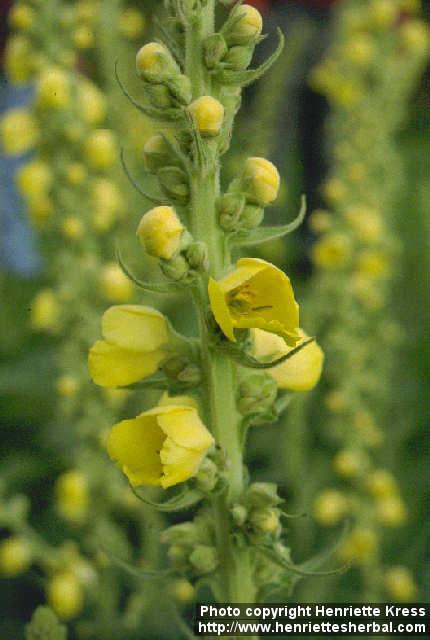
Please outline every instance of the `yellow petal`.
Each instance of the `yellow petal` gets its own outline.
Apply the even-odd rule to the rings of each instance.
[[[166,407],[158,407],[158,413],[157,417],[159,425],[165,434],[179,446],[199,451],[206,451],[214,443],[214,439],[201,420],[195,408],[171,405]]]
[[[104,314],[102,320],[102,333],[104,338],[109,342],[120,347],[135,351],[151,352],[159,349],[168,342],[169,338],[167,323],[165,317],[158,311],[150,307],[135,305],[117,305],[109,308]]]
[[[210,278],[208,286],[208,292],[211,308],[217,323],[220,327],[227,338],[234,342],[236,339],[234,335],[234,327],[224,293],[220,285],[220,282]]]
[[[161,479],[161,487],[166,488],[185,481],[196,474],[199,468],[201,462],[206,452],[197,451],[180,447],[169,438],[167,438],[164,443],[163,447],[160,454],[161,461],[163,465],[163,475]]]
[[[307,391],[315,387],[320,379],[324,357],[323,351],[317,343],[313,342],[304,348],[290,359],[268,370],[268,373],[276,380],[278,388],[296,391]],[[259,357],[267,357],[276,358],[286,354],[290,351],[292,347],[287,346],[281,337],[257,329],[254,332],[254,342],[255,354]],[[308,338],[304,332],[300,330],[301,339],[299,344]]]
[[[96,384],[105,387],[110,387],[125,386],[133,383],[155,373],[165,356],[163,352],[159,351],[147,352],[148,353],[140,352],[130,351],[101,340],[95,343],[90,350],[89,355],[89,369],[91,377]]]
[[[170,396],[166,390],[162,395],[158,402],[158,406],[167,406],[176,405],[193,407],[197,409],[198,405],[196,401],[193,397],[184,395],[178,396]]]
[[[142,414],[136,418],[122,421],[114,425],[110,433],[107,444],[107,449],[110,457],[121,465],[123,471],[135,487],[141,484],[154,485],[159,485],[162,472],[162,466],[159,454],[166,436],[160,428],[155,417],[146,414]]]

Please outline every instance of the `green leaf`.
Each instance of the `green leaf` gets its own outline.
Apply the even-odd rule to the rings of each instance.
[[[120,156],[121,163],[125,174],[130,183],[135,189],[138,193],[148,200],[154,204],[159,205],[168,204],[168,201],[165,199],[161,199],[155,196],[150,195],[141,188],[131,174],[127,165],[125,161],[124,154],[124,149],[121,149]]]
[[[165,580],[175,574],[175,572],[171,570],[144,570],[138,569],[134,566],[123,560],[105,548],[102,548],[103,551],[113,563],[134,577],[145,580]]]
[[[180,511],[190,508],[202,500],[204,496],[203,493],[197,490],[191,490],[187,488],[178,494],[163,502],[156,502],[143,497],[131,484],[130,486],[132,491],[139,500],[161,512],[165,512],[166,513]]]
[[[244,351],[242,351],[229,345],[228,347],[224,347],[225,354],[246,368],[263,369],[270,369],[286,361],[291,358],[308,345],[316,340],[312,337],[294,348],[286,354],[274,360],[268,362],[260,361]]]
[[[277,32],[279,41],[275,50],[269,58],[256,69],[252,69],[240,71],[223,70],[217,71],[214,75],[216,80],[222,84],[227,85],[240,85],[244,87],[253,83],[266,73],[278,58],[284,47],[285,38],[281,30],[278,27]]]
[[[119,265],[123,272],[135,285],[144,290],[151,293],[166,294],[173,294],[178,292],[178,284],[168,283],[169,282],[164,283],[148,282],[140,280],[134,275],[123,261],[119,248],[117,246],[116,253],[116,257]]]
[[[347,563],[335,569],[324,571],[317,571],[307,568],[310,563],[315,559],[313,558],[300,565],[296,565],[290,562],[277,553],[270,547],[263,545],[257,545],[257,548],[268,557],[287,570],[302,577],[326,577],[343,573],[350,568],[351,564]],[[320,561],[321,565],[325,558]],[[321,554],[317,555],[319,559]]]
[[[300,209],[298,214],[294,220],[284,225],[260,227],[248,232],[239,232],[229,237],[229,244],[236,247],[243,246],[252,246],[278,238],[295,231],[302,223],[306,214],[306,199],[304,195],[302,195]]]

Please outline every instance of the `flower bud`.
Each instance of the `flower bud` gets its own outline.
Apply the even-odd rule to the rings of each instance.
[[[418,594],[418,590],[412,574],[408,568],[400,565],[389,568],[384,575],[384,584],[387,592],[395,602],[412,602],[417,600]]]
[[[13,536],[5,539],[0,542],[0,573],[7,576],[15,576],[27,570],[31,563],[31,549],[28,543],[24,539],[17,536]]]
[[[396,483],[392,474],[384,469],[376,469],[366,478],[366,486],[368,490],[374,497],[381,498],[387,498],[395,495],[397,490]]]
[[[240,216],[245,206],[245,200],[243,196],[231,193],[226,193],[217,200],[217,208],[219,219],[219,223],[222,229],[226,231],[232,231],[237,230]]]
[[[359,563],[365,562],[374,554],[378,544],[378,541],[376,535],[372,529],[358,527],[350,533],[344,541],[340,548],[339,553],[342,559],[349,562],[354,560]]]
[[[39,108],[44,109],[61,109],[67,107],[70,101],[70,85],[68,75],[61,69],[54,66],[43,71],[40,76],[36,88],[36,103]]]
[[[250,504],[256,507],[276,506],[282,502],[281,498],[277,495],[277,487],[275,483],[261,482],[256,482],[251,484],[247,493],[247,498]]]
[[[280,530],[280,513],[279,509],[268,507],[269,508],[258,509],[252,512],[250,518],[250,522],[255,533],[265,535],[276,535]]]
[[[160,268],[167,279],[177,281],[185,280],[189,274],[189,265],[186,259],[183,255],[178,255],[169,260],[160,259]]]
[[[318,267],[323,268],[329,268],[333,269],[345,266],[351,254],[351,243],[350,239],[346,234],[336,233],[329,233],[313,244],[311,251],[312,262]]]
[[[91,48],[94,44],[95,39],[93,30],[86,25],[79,25],[73,33],[72,36],[72,40],[75,47],[79,50],[85,50]]]
[[[175,381],[191,386],[195,386],[201,382],[201,369],[187,357],[181,355],[177,355],[171,357],[164,362],[162,368],[163,371],[167,377]]]
[[[105,119],[107,107],[105,97],[96,85],[87,80],[84,80],[79,83],[77,97],[79,111],[85,123],[93,127],[98,125]]]
[[[173,567],[179,571],[184,572],[189,570],[189,566],[188,559],[189,549],[183,546],[174,544],[175,545],[170,546],[167,553],[170,562]]]
[[[246,69],[249,65],[251,61],[253,54],[253,47],[239,46],[234,46],[229,49],[227,53],[223,59],[223,64],[230,69],[235,70],[239,70]]]
[[[150,210],[144,214],[139,224],[137,231],[137,236],[148,254],[152,256],[169,260],[179,251],[180,247],[181,238],[184,228],[173,207],[167,206],[159,206]]]
[[[141,36],[144,30],[145,24],[145,18],[143,14],[134,7],[128,7],[123,9],[120,15],[118,27],[121,34],[130,40],[135,40]]]
[[[187,521],[169,527],[162,532],[160,538],[162,543],[171,546],[177,545],[186,546],[194,545],[197,541],[198,537],[198,529],[193,521]]]
[[[204,59],[207,69],[214,69],[221,61],[228,51],[228,48],[224,38],[220,33],[214,33],[207,37],[203,44]]]
[[[57,328],[60,315],[60,306],[57,298],[52,290],[48,289],[42,289],[33,300],[31,307],[31,322],[33,329],[41,331],[48,331]]]
[[[76,394],[79,388],[79,383],[76,377],[69,375],[65,375],[60,377],[57,381],[57,390],[60,396],[66,397],[70,397]]]
[[[269,161],[263,158],[257,157],[251,157],[246,159],[243,174],[242,172],[241,181],[245,194],[246,199],[250,202],[264,207],[276,200],[279,191],[280,183],[280,176],[275,166]]]
[[[143,46],[138,52],[136,56],[136,67],[138,75],[148,81],[158,83],[164,78],[171,76],[179,72],[179,69],[173,58],[167,48],[163,45],[155,42],[151,42]]]
[[[134,290],[132,282],[129,279],[123,272],[117,263],[110,263],[103,266],[99,280],[100,292],[105,299],[110,302],[123,303],[129,301],[133,296]]]
[[[189,200],[190,189],[187,175],[181,168],[171,166],[161,168],[157,173],[157,176],[162,190],[169,198],[181,204],[187,204]]]
[[[71,470],[64,473],[58,477],[55,488],[56,498],[56,505],[59,512],[64,519],[74,522],[80,521],[86,515],[88,508],[88,484],[86,476],[77,470]]]
[[[59,622],[57,617],[49,607],[45,606],[38,606],[32,616],[30,623],[26,625],[25,630],[26,635],[25,636],[26,640],[65,640],[66,636],[66,628]]]
[[[390,0],[372,0],[368,8],[370,23],[377,27],[386,28],[393,24],[398,10],[395,3]]]
[[[207,246],[204,242],[198,241],[196,242],[192,242],[186,251],[185,256],[190,268],[196,271],[206,271],[209,266],[208,250]]]
[[[21,154],[31,149],[36,144],[39,134],[37,125],[32,115],[28,109],[22,108],[16,108],[7,111],[0,121],[0,131],[3,148],[6,154]]]
[[[360,475],[366,469],[366,460],[362,454],[358,451],[344,449],[338,453],[333,460],[333,465],[336,472],[343,477],[352,477]]]
[[[61,230],[63,234],[66,238],[71,240],[75,240],[83,236],[84,230],[84,225],[81,219],[75,216],[67,216],[61,223]]]
[[[256,8],[246,4],[241,4],[233,8],[230,14],[228,21],[225,26],[221,31],[225,38],[228,45],[246,45],[255,43],[261,34],[263,25],[262,16]]]
[[[173,99],[180,103],[182,105],[187,105],[191,102],[192,96],[192,90],[191,83],[190,79],[186,76],[182,74],[178,74],[170,78],[166,82],[169,91]]]
[[[240,504],[236,504],[231,507],[230,512],[234,523],[239,527],[241,527],[245,524],[248,514],[248,512],[244,505]]]
[[[251,230],[259,226],[263,220],[264,216],[264,209],[256,205],[246,204],[241,213],[239,220],[240,224],[240,228],[246,230]]]
[[[376,516],[378,521],[382,524],[388,526],[397,527],[403,525],[407,519],[407,510],[405,505],[399,496],[394,495],[394,496],[385,497],[377,501],[376,508]]]
[[[213,572],[216,568],[219,562],[216,549],[211,546],[198,544],[194,549],[189,557],[190,562],[198,574],[205,574]]]
[[[17,185],[21,193],[28,199],[39,197],[47,193],[51,186],[53,178],[51,169],[44,161],[38,160],[32,160],[32,161],[24,165],[18,170],[16,179]]]
[[[65,571],[55,575],[50,580],[47,587],[47,597],[49,605],[58,616],[63,619],[69,619],[78,615],[82,608],[83,604],[83,597],[82,588],[79,580],[73,572],[69,571]]]
[[[188,580],[184,579],[179,579],[174,582],[173,587],[173,594],[176,600],[181,604],[186,605],[194,601],[195,595],[195,590],[192,584]]]
[[[315,501],[313,510],[315,519],[323,526],[330,526],[338,523],[345,513],[347,508],[347,501],[345,497],[341,492],[334,489],[327,489],[319,494]]]
[[[143,157],[145,169],[151,173],[155,173],[160,169],[166,166],[171,166],[175,164],[175,160],[172,156],[172,152],[167,143],[163,135],[157,134],[148,139],[143,148]]]
[[[213,490],[217,484],[218,478],[218,469],[216,465],[210,458],[206,457],[202,462],[198,471],[196,475],[196,479],[197,487],[201,490],[205,492],[209,492]]]
[[[403,46],[407,52],[417,55],[425,53],[428,49],[430,40],[429,35],[429,31],[425,23],[419,20],[409,20],[403,23],[400,28],[400,38]]]
[[[72,162],[68,164],[65,170],[65,174],[66,178],[70,185],[74,186],[78,186],[84,183],[87,177],[87,170],[84,164],[77,162]]]
[[[188,109],[192,116],[195,124],[201,135],[205,137],[213,137],[218,135],[222,127],[224,116],[224,106],[216,99],[211,96],[201,96],[195,100],[189,105]]]
[[[89,164],[96,169],[106,169],[112,167],[116,161],[117,153],[116,143],[114,135],[112,131],[107,129],[98,129],[91,132],[85,142],[84,151]]]
[[[145,87],[145,92],[150,102],[154,107],[162,109],[170,108],[174,106],[171,93],[166,85],[162,84],[147,84]]]
[[[25,83],[29,80],[31,75],[34,71],[34,59],[29,40],[25,37],[21,35],[10,36],[6,44],[4,63],[4,68],[10,82],[17,85]]]
[[[277,385],[275,380],[267,374],[263,373],[255,373],[246,377],[239,385],[238,408],[242,415],[246,415],[258,413],[263,413],[267,411],[272,407],[277,395]]]

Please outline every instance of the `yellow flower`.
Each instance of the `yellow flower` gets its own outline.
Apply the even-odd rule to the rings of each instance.
[[[49,289],[42,289],[33,300],[31,307],[31,321],[32,327],[36,330],[52,330],[57,327],[60,315],[60,306],[57,298],[53,291]]]
[[[203,458],[215,441],[202,422],[195,408],[189,406],[171,405],[162,407],[158,406],[141,414],[133,419],[125,420],[114,425],[108,439],[107,447],[110,457],[121,465],[123,471],[133,486],[146,485],[154,485],[166,488],[185,481],[196,474]]]
[[[58,616],[63,619],[69,619],[75,617],[81,611],[83,604],[83,596],[81,583],[77,576],[71,571],[64,571],[53,576],[50,580],[47,586],[47,598],[49,605]]]
[[[77,470],[69,470],[58,477],[55,488],[57,510],[66,520],[75,521],[81,520],[87,512],[89,499],[88,498],[88,484],[86,476]]]
[[[131,282],[116,263],[109,263],[103,267],[101,273],[99,281],[102,295],[109,301],[114,302],[127,302],[132,298],[134,291],[133,285]]]
[[[375,553],[378,544],[377,537],[372,529],[358,527],[350,533],[342,545],[339,551],[341,557],[346,561],[355,561],[359,563],[365,562],[367,560]]]
[[[110,167],[115,163],[117,155],[116,143],[112,131],[105,129],[97,129],[92,132],[85,141],[85,154],[88,161],[91,166],[96,169],[105,169]]]
[[[23,539],[17,536],[13,536],[2,540],[0,544],[0,573],[4,575],[11,576],[17,575],[27,570],[31,563],[31,550],[29,544]]]
[[[346,219],[356,233],[359,239],[365,242],[374,242],[380,239],[383,231],[382,220],[379,214],[373,210],[363,206],[355,206],[347,209],[344,214]]]
[[[70,87],[68,75],[61,69],[54,66],[43,71],[38,81],[36,89],[36,102],[39,108],[49,108],[58,109],[65,108],[70,103]]]
[[[385,588],[390,596],[396,601],[403,602],[412,602],[417,600],[418,594],[418,590],[412,574],[408,568],[400,565],[389,568],[384,575],[384,580]]]
[[[223,332],[230,340],[235,341],[234,329],[260,328],[271,333],[275,333],[283,337],[289,346],[294,346],[300,338],[299,327],[299,308],[288,276],[275,266],[263,260],[252,258],[242,258],[237,263],[236,269],[226,276],[217,281],[211,278],[209,282],[208,290],[211,308],[217,322]]]
[[[235,20],[230,32],[226,34],[229,45],[244,45],[251,41],[255,40],[261,34],[263,25],[262,16],[256,8],[247,4],[242,4],[235,8],[234,16]]]
[[[54,211],[54,205],[47,195],[42,194],[38,196],[27,198],[27,204],[28,212],[31,222],[38,228],[43,228]]]
[[[346,191],[345,185],[339,178],[333,177],[324,184],[322,189],[324,198],[325,197],[329,204],[337,204],[345,197]]]
[[[126,386],[144,378],[154,373],[165,358],[169,339],[169,331],[166,319],[161,313],[149,307],[134,305],[121,305],[110,307],[104,314],[102,320],[102,333],[104,340],[97,341],[92,347],[89,354],[89,368],[91,376],[95,383],[104,387]]]
[[[9,38],[6,45],[4,67],[10,81],[14,84],[22,84],[28,81],[33,71],[33,57],[31,51],[30,44],[27,38],[21,35],[17,35]]]
[[[241,179],[246,195],[247,200],[261,206],[265,206],[273,202],[278,196],[280,184],[280,177],[277,168],[269,161],[264,158],[258,157],[250,157],[246,159]]]
[[[365,276],[371,278],[377,278],[386,274],[389,269],[389,261],[386,255],[381,252],[373,251],[363,251],[360,255],[358,259],[357,272],[358,276]]]
[[[109,229],[115,221],[119,214],[121,214],[124,206],[123,199],[115,183],[105,178],[97,178],[92,185],[91,192],[93,215],[93,226],[98,231],[105,231]]]
[[[158,406],[167,406],[176,405],[193,407],[197,409],[198,407],[196,400],[193,397],[184,395],[178,396],[170,396],[166,390],[162,395],[158,402]]]
[[[71,185],[76,186],[80,185],[86,181],[87,175],[87,171],[85,165],[82,163],[76,162],[72,162],[68,164],[65,170],[65,174],[68,181]]]
[[[211,96],[205,95],[198,98],[189,105],[188,109],[193,118],[197,128],[202,136],[212,137],[218,135],[221,129],[224,117],[224,106],[216,99]]]
[[[368,8],[371,24],[382,28],[390,26],[394,22],[398,9],[395,3],[391,0],[373,0]]]
[[[386,470],[382,469],[376,469],[367,477],[366,484],[368,491],[374,496],[378,498],[387,498],[396,494],[397,488],[395,480],[392,474]]]
[[[402,43],[407,51],[413,54],[422,54],[426,52],[429,46],[429,32],[425,23],[419,20],[415,19],[413,20],[409,20],[403,23],[400,28],[400,35]]]
[[[407,519],[407,510],[405,504],[398,495],[392,495],[394,496],[385,497],[377,500],[376,507],[376,516],[379,522],[387,526],[391,526],[395,527],[404,524]]]
[[[187,604],[191,603],[194,599],[196,594],[193,586],[188,580],[184,579],[179,579],[174,582],[173,587],[173,594],[176,600],[181,604]]]
[[[84,50],[89,48],[94,45],[94,34],[92,30],[86,25],[81,25],[76,28],[73,34],[73,42],[76,48],[80,50]]]
[[[316,342],[312,342],[291,358],[267,371],[277,383],[279,389],[287,389],[295,391],[307,391],[313,389],[320,379],[324,355],[322,350]],[[255,356],[265,358],[276,359],[288,353],[291,349],[280,336],[256,328],[253,332]],[[298,345],[309,337],[299,328],[300,339]]]
[[[350,239],[345,235],[338,233],[329,233],[314,243],[311,252],[311,256],[314,263],[317,267],[324,268],[336,268],[344,266],[349,258],[351,253],[351,246]]]
[[[171,259],[178,250],[180,246],[180,242],[184,227],[178,217],[173,207],[167,206],[158,206],[150,210],[144,214],[139,224],[137,231],[137,235],[148,254],[158,258]]]
[[[21,167],[21,168],[17,173],[16,182],[20,191],[25,197],[30,199],[39,197],[45,195],[49,189],[52,183],[52,173],[50,168],[44,161],[38,160],[34,160]]]
[[[131,40],[134,40],[141,36],[144,30],[145,24],[145,19],[142,13],[133,7],[126,7],[121,13],[119,19],[119,25],[118,23],[119,30],[123,35]]]
[[[106,101],[104,96],[98,88],[91,82],[87,80],[84,80],[79,83],[78,90],[78,100],[79,110],[85,123],[91,126],[97,126],[102,122],[106,114]]]
[[[163,45],[155,42],[151,42],[141,47],[136,56],[136,67],[138,74],[149,73],[156,75],[159,74],[165,75],[167,70],[168,71],[178,70],[176,65],[168,49]]]
[[[34,13],[31,7],[23,3],[19,3],[12,6],[12,7],[8,15],[8,20],[11,27],[22,31],[26,31],[32,26],[34,19]]]
[[[338,390],[333,390],[326,395],[324,399],[324,403],[329,411],[336,414],[342,413],[346,409],[347,405],[346,398],[342,392]]]
[[[344,48],[344,52],[347,58],[352,62],[359,65],[366,65],[373,59],[375,52],[375,47],[372,39],[368,36],[364,34],[360,34],[352,37],[346,44]]]
[[[313,233],[323,233],[327,231],[331,228],[332,224],[332,220],[333,216],[328,211],[321,209],[316,209],[311,215],[309,219],[309,227]]]
[[[337,453],[333,461],[333,465],[336,472],[343,477],[351,477],[359,475],[365,469],[366,461],[361,453],[357,451],[345,449]]]
[[[79,387],[79,383],[76,377],[69,375],[65,375],[60,377],[57,381],[57,390],[59,394],[64,397],[69,397],[74,395],[78,391]]]
[[[348,505],[347,499],[341,492],[334,489],[327,489],[319,494],[314,503],[314,516],[317,521],[324,526],[328,526],[336,524],[344,515],[347,509]]]
[[[29,110],[24,108],[16,108],[8,111],[1,120],[0,125],[0,129],[4,151],[8,154],[20,154],[25,152],[32,148],[37,141],[39,132],[35,121]]]

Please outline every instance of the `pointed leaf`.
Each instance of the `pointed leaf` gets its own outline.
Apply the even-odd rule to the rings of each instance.
[[[256,69],[252,69],[240,71],[236,71],[222,70],[215,73],[215,79],[222,84],[227,85],[240,85],[244,87],[251,84],[265,74],[279,57],[284,47],[285,38],[281,30],[278,27],[277,32],[279,40],[277,47],[270,57]]]
[[[141,570],[118,557],[106,548],[102,548],[103,552],[108,556],[112,563],[116,565],[134,577],[146,580],[164,580],[175,574],[172,570]]]
[[[240,232],[236,235],[232,235],[229,239],[229,244],[233,246],[254,246],[286,235],[296,230],[302,223],[306,214],[306,199],[304,195],[301,196],[301,206],[298,214],[294,220],[284,225],[259,227],[249,232]]]
[[[159,205],[168,204],[167,201],[151,195],[146,192],[140,187],[132,176],[127,165],[125,161],[124,154],[124,149],[121,149],[120,156],[121,163],[125,174],[130,183],[135,189],[138,193],[148,200],[154,204]]]
[[[275,552],[272,548],[262,545],[257,545],[257,548],[273,561],[277,562],[281,566],[291,572],[303,577],[325,577],[342,573],[346,571],[351,566],[350,563],[345,564],[335,569],[324,571],[316,571],[304,568],[307,563],[303,563],[302,565],[296,565],[290,562]]]
[[[230,346],[224,349],[226,355],[230,357],[244,367],[258,369],[270,369],[290,359],[309,344],[316,340],[312,337],[294,348],[286,354],[274,360],[268,362],[260,361],[249,354],[245,352]]]

